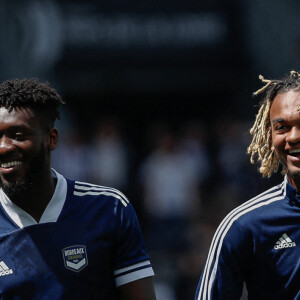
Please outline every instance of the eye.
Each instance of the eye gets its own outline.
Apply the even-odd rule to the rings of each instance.
[[[26,135],[25,134],[21,132],[16,132],[18,133],[15,133],[13,138],[17,141],[22,141],[26,140]]]
[[[280,131],[280,132],[288,130],[288,126],[286,125],[278,124],[280,125],[276,125],[275,128],[276,131]]]

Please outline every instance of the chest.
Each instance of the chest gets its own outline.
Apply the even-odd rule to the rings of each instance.
[[[50,295],[54,292],[56,300],[60,296],[66,298],[75,293],[80,296],[85,293],[99,295],[100,291],[105,291],[113,290],[114,283],[112,265],[113,242],[108,231],[84,222],[79,223],[73,222],[64,222],[60,223],[51,223],[33,226],[18,230],[0,237],[0,295],[33,293],[35,297],[40,297],[45,294]]]
[[[253,244],[253,254],[251,264],[250,264],[248,281],[250,290],[257,290],[257,287],[264,287],[263,289],[270,295],[275,292],[281,294],[277,291],[281,291],[285,295],[293,295],[293,297],[299,292],[300,272],[300,215],[296,218],[290,218],[284,217],[268,224],[260,224],[260,230],[256,231]],[[260,293],[262,291],[256,291]]]

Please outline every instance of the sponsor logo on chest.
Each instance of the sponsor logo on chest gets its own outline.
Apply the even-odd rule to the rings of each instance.
[[[88,261],[86,247],[83,245],[75,245],[64,248],[62,251],[64,260],[65,267],[70,270],[77,272],[81,271],[84,268],[88,265]]]

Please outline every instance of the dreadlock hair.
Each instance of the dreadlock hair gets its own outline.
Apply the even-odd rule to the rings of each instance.
[[[51,87],[48,82],[41,82],[35,78],[28,79],[20,79],[6,80],[0,84],[0,107],[4,107],[10,111],[11,111],[19,107],[26,108],[31,108],[44,123],[48,129],[52,128],[56,119],[60,119],[60,113],[58,110],[59,105],[65,104],[61,97],[56,90]]]
[[[279,168],[280,162],[278,158],[271,149],[272,144],[271,139],[271,126],[269,117],[271,105],[276,96],[279,94],[285,93],[291,90],[299,89],[300,85],[300,73],[291,70],[290,75],[286,76],[279,80],[267,80],[261,74],[259,78],[265,85],[260,89],[254,93],[255,96],[261,94],[265,95],[263,99],[260,103],[260,107],[253,126],[250,130],[250,134],[253,135],[252,141],[247,150],[247,153],[250,154],[250,159],[251,163],[255,163],[255,157],[257,154],[257,160],[261,163],[259,170],[263,177],[270,177],[274,171],[275,174]]]

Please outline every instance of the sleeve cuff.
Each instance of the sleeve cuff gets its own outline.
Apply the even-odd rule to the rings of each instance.
[[[143,262],[141,262],[137,264],[124,268],[114,271],[116,286],[120,286],[128,283],[134,281],[147,277],[153,276],[154,274],[151,264],[149,260]]]

